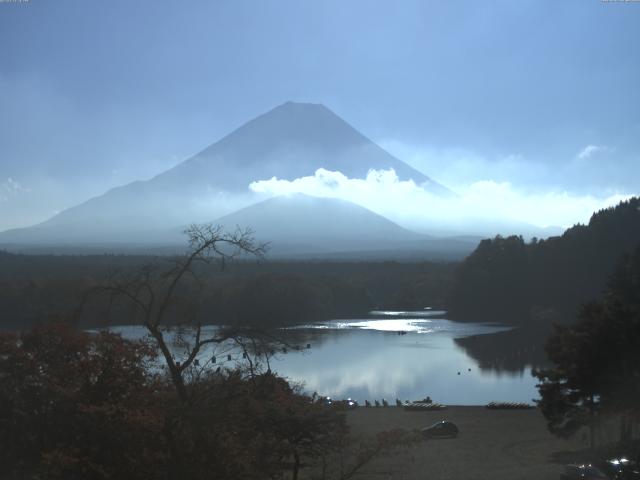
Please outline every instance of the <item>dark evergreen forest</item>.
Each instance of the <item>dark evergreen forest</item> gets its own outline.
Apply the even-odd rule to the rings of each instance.
[[[632,251],[640,242],[640,198],[636,197],[612,207],[594,213],[587,225],[575,225],[560,236],[543,240],[533,239],[527,243],[521,236],[497,237],[481,241],[476,250],[456,267],[447,303],[451,318],[463,321],[497,321],[515,325],[548,326],[553,322],[570,323],[575,320],[579,306],[588,301],[601,297],[606,287],[607,279],[622,256]]]
[[[262,262],[240,260],[225,265],[217,264],[199,266],[199,282],[186,283],[182,296],[190,302],[197,303],[208,323],[257,324],[261,326],[286,325],[351,315],[365,314],[375,308],[421,309],[426,306],[443,307],[454,264],[431,262],[337,262],[320,261]],[[171,265],[172,257],[117,255],[28,255],[0,252],[0,329],[24,328],[53,319],[69,319],[81,304],[85,292],[101,284],[112,274],[136,272],[151,265],[161,268]],[[103,309],[84,309],[81,326],[131,323],[128,311],[116,310],[109,314]]]

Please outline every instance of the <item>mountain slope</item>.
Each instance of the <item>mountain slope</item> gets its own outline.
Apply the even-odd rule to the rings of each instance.
[[[319,168],[338,170],[351,177],[364,179],[369,169],[395,169],[400,179],[411,179],[437,194],[450,195],[450,191],[386,152],[324,106],[289,102],[277,107],[242,126],[193,157],[147,181],[139,181],[114,189],[60,213],[35,228],[29,228],[0,233],[0,242],[35,243],[99,241],[103,242],[143,240],[153,231],[167,229],[172,225],[209,221],[253,203],[255,199],[248,191],[248,186],[252,181],[271,178],[291,179],[312,174]]]
[[[387,219],[353,203],[338,199],[313,197],[300,194],[275,197],[242,209],[216,221],[228,229],[237,226],[250,226],[259,241],[270,241],[272,247],[282,251],[283,246],[304,245],[315,251],[365,250],[371,248],[380,248],[388,245],[417,240],[423,237],[405,229]]]
[[[269,242],[269,255],[283,257],[308,256],[375,258],[460,258],[471,251],[478,242],[473,240],[438,239],[412,232],[365,208],[350,202],[338,199],[313,197],[301,194],[275,197],[239,210],[215,221],[230,230],[238,226],[251,226],[257,242]]]

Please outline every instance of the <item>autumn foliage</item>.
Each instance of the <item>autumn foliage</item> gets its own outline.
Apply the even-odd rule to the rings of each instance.
[[[6,478],[63,478],[67,479],[122,478],[152,478],[157,467],[162,465],[162,413],[155,396],[160,384],[146,369],[147,362],[155,353],[145,344],[128,342],[116,335],[104,332],[94,335],[78,332],[61,324],[37,328],[25,334],[1,334],[0,339],[0,461],[3,467],[2,475]]]
[[[27,333],[5,333],[0,336],[0,463],[3,467],[0,478],[13,479],[137,479],[284,478],[296,478],[301,470],[311,466],[342,444],[347,431],[344,416],[299,393],[284,380],[269,372],[251,375],[238,370],[206,373],[188,383],[188,403],[180,401],[170,380],[154,362],[155,350],[145,343],[128,341],[115,334],[105,332],[90,334],[59,324],[39,327]]]

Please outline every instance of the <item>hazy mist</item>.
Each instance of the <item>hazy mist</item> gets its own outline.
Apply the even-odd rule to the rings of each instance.
[[[105,218],[142,232],[216,219],[271,196],[297,192],[349,200],[410,229],[429,234],[514,232],[545,234],[588,219],[592,212],[638,192],[640,132],[640,66],[637,57],[639,9],[605,2],[499,2],[494,4],[405,2],[400,6],[373,2],[272,3],[196,1],[191,5],[114,1],[106,5],[66,0],[1,5],[0,23],[0,231],[37,224],[65,212],[52,223],[67,226],[79,218],[92,219],[98,209]],[[297,121],[282,126],[272,117],[260,140],[270,151],[231,179],[214,170],[231,164],[229,153],[218,149],[206,158],[210,169],[190,176],[200,181],[177,189],[161,184],[167,170],[187,171],[208,147],[244,123],[289,100],[323,104],[372,142],[355,154],[341,143],[339,150],[306,141],[293,145],[281,136],[269,143],[269,128],[293,128]],[[416,171],[457,194],[449,199],[436,194],[406,172]],[[385,159],[380,146],[403,164],[365,165],[370,151]],[[114,231],[112,224],[95,222],[97,238]],[[269,171],[271,164],[287,164],[287,173]],[[348,170],[358,156],[358,174]]]

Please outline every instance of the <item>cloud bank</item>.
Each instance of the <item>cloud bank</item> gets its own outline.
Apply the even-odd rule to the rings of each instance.
[[[485,235],[514,233],[531,234],[548,227],[567,227],[579,222],[586,223],[594,211],[614,205],[632,195],[614,194],[603,197],[573,195],[563,191],[553,191],[533,193],[520,192],[509,183],[490,180],[477,181],[458,191],[454,198],[444,198],[431,193],[412,181],[400,181],[394,170],[370,170],[365,179],[349,178],[340,172],[318,169],[314,175],[288,180],[273,178],[252,182],[249,187],[251,191],[267,196],[273,196],[300,193],[316,196],[338,198],[359,204],[408,228],[429,233],[476,233]]]

